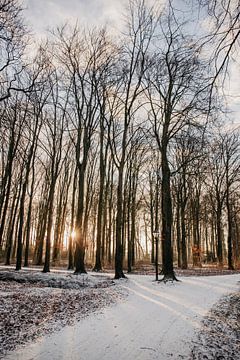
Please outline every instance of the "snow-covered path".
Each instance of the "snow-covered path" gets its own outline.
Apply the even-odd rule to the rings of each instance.
[[[95,313],[73,326],[68,326],[58,332],[43,338],[37,342],[7,356],[6,360],[109,360],[137,360],[160,359],[164,360],[171,359],[187,359],[195,337],[194,330],[199,327],[202,317],[221,296],[231,292],[239,290],[239,284],[240,276],[238,275],[181,278],[181,282],[170,284],[156,284],[151,276],[143,276],[131,275],[128,281],[121,280],[122,285],[128,289],[129,293],[127,299],[114,306],[105,309],[100,313]]]

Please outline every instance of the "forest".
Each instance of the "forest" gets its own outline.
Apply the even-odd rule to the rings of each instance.
[[[113,31],[106,26],[89,28],[76,24],[66,23],[50,30],[46,38],[38,42],[26,24],[24,4],[17,0],[0,0],[0,257],[0,263],[7,265],[14,264],[16,270],[31,266],[41,266],[44,274],[57,267],[74,270],[75,274],[114,269],[116,280],[137,269],[154,263],[165,280],[175,279],[175,269],[210,266],[233,270],[240,268],[240,152],[239,112],[231,106],[240,102],[228,94],[229,83],[239,80],[239,60],[238,56],[240,32],[238,0],[178,0],[158,1],[130,0],[123,16],[121,32]],[[234,65],[238,69],[238,73],[230,71]]]

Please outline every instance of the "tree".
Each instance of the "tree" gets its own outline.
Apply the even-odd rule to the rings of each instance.
[[[17,247],[16,270],[20,270],[22,265],[23,230],[24,230],[25,205],[28,186],[31,172],[31,168],[34,168],[33,161],[34,163],[37,148],[37,144],[42,125],[42,118],[41,116],[43,107],[48,97],[48,93],[46,93],[44,85],[44,76],[39,69],[43,69],[41,62],[38,62],[38,66],[32,72],[28,74],[28,79],[32,82],[32,86],[35,85],[32,81],[33,77],[36,81],[40,81],[40,74],[41,76],[42,86],[39,92],[35,86],[31,93],[31,96],[27,96],[25,102],[18,111],[23,113],[23,117],[26,123],[24,134],[26,144],[22,155],[23,159],[22,180],[23,181],[21,197],[19,207],[19,225],[17,239]],[[30,200],[28,216],[28,224],[25,253],[25,266],[28,266],[28,256],[30,223],[32,196]],[[32,184],[32,191],[33,189],[33,182]],[[33,73],[36,72],[37,76]]]
[[[226,195],[225,180],[224,182],[225,175],[223,167],[223,154],[221,150],[221,143],[216,138],[214,142],[213,138],[210,145],[211,152],[210,150],[209,159],[210,181],[212,201],[213,210],[216,215],[216,223],[217,245],[217,256],[220,266],[224,265],[223,264],[223,241],[222,220],[223,207],[225,201]]]
[[[240,171],[239,153],[240,147],[239,136],[239,132],[233,132],[227,132],[221,136],[221,146],[223,157],[224,172],[225,176],[226,196],[227,222],[227,227],[228,233],[227,237],[228,251],[228,267],[230,270],[234,270],[233,257],[233,222],[234,218],[233,211],[233,196],[236,190],[236,187],[239,186],[240,176],[239,177]]]
[[[203,45],[208,47],[211,46],[211,59],[215,66],[215,72],[212,83],[213,85],[221,74],[228,69],[229,62],[231,57],[238,48],[238,42],[240,35],[240,25],[239,4],[239,0],[221,0],[223,1],[212,0],[208,1],[204,0],[198,0],[200,6],[203,10],[203,12],[207,11],[211,24],[210,29],[210,33],[206,35]]]
[[[49,161],[47,162],[46,175],[49,186],[48,190],[47,207],[48,213],[47,224],[46,239],[45,256],[43,272],[49,272],[50,270],[51,237],[53,224],[54,198],[57,180],[62,168],[63,160],[64,159],[63,150],[68,151],[66,144],[64,144],[64,132],[66,125],[66,106],[68,102],[68,93],[62,103],[60,100],[60,92],[57,72],[53,70],[53,76],[49,78],[51,92],[50,94],[52,102],[47,108],[46,116],[44,126],[45,134],[48,147],[46,148]]]
[[[177,207],[177,235],[178,255],[179,259],[178,264],[183,269],[187,269],[188,265],[186,228],[187,204],[196,211],[192,211],[192,218],[194,231],[193,232],[193,242],[195,247],[200,247],[199,238],[196,234],[199,233],[199,207],[202,179],[199,174],[203,169],[201,164],[204,160],[204,144],[202,140],[202,134],[190,125],[176,135],[174,152],[176,165],[176,169],[174,173],[175,187]]]
[[[18,0],[1,0],[0,7],[0,49],[1,53],[0,68],[0,73],[1,77],[0,84],[0,102],[8,98],[16,91],[23,91],[24,89],[19,78],[23,70],[24,66],[22,58],[26,45],[27,37],[27,31],[23,21],[22,14],[23,10]]]
[[[148,9],[145,4],[144,0],[139,1],[129,1],[129,9],[130,13],[128,27],[128,35],[125,40],[125,45],[122,49],[122,60],[119,65],[120,67],[120,72],[118,81],[113,99],[113,105],[118,106],[117,114],[115,108],[112,112],[112,126],[114,135],[110,141],[112,144],[111,148],[118,174],[117,197],[116,232],[115,270],[115,279],[124,278],[123,267],[123,230],[124,226],[123,221],[123,191],[126,161],[128,155],[129,137],[129,128],[139,107],[136,102],[143,92],[142,81],[145,73],[148,67],[148,53],[154,32],[155,24],[152,8]],[[121,100],[116,103],[116,98]],[[113,114],[116,113],[115,120]]]
[[[153,65],[147,75],[146,80],[149,85],[147,90],[147,94],[151,110],[149,113],[150,120],[152,124],[152,131],[156,141],[161,157],[161,202],[162,222],[163,268],[164,280],[176,279],[173,269],[172,240],[172,231],[173,217],[171,187],[171,173],[169,155],[171,143],[178,133],[191,124],[197,127],[201,126],[202,119],[200,115],[206,93],[206,78],[202,61],[193,40],[184,35],[184,25],[178,24],[172,7],[170,2],[166,15],[162,17],[160,24],[162,33],[160,43],[162,48],[156,52]]]

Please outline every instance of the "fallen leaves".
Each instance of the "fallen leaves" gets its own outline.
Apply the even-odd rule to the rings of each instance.
[[[56,331],[66,325],[70,325],[91,313],[104,307],[112,304],[124,295],[119,286],[112,286],[112,281],[104,279],[92,280],[89,276],[88,286],[78,286],[76,278],[71,282],[73,289],[69,288],[68,279],[63,280],[61,274],[61,283],[58,278],[58,274],[52,274],[50,283],[47,275],[46,281],[27,281],[25,275],[25,281],[16,282],[12,279],[9,281],[0,281],[0,358],[4,356],[7,352],[15,349],[18,345],[22,345],[48,333]],[[56,287],[56,283],[61,284],[61,288]],[[54,283],[54,288],[49,286]],[[27,279],[32,276],[29,273]]]
[[[198,340],[192,351],[191,359],[198,360],[206,359],[207,360],[233,360],[240,359],[240,292],[237,293],[231,294],[223,298],[222,298],[220,302],[216,304],[207,317],[206,316],[203,322],[203,327],[198,336]]]

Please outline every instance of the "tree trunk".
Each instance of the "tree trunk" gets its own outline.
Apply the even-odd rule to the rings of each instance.
[[[12,210],[11,209],[12,216],[9,222],[9,225],[6,248],[6,256],[5,265],[10,265],[11,261],[11,254],[13,242],[14,228],[15,230],[16,217],[19,203],[21,190],[21,187],[20,187],[18,195],[16,191],[16,193],[14,196]]]
[[[71,212],[71,216],[70,235],[69,239],[68,258],[68,270],[72,270],[74,269],[74,265],[73,246],[73,234],[75,234],[74,231],[74,219],[75,205],[76,187],[77,173],[77,169],[75,169],[74,173],[73,188],[72,195]]]
[[[75,260],[75,273],[77,274],[82,273],[86,273],[85,265],[84,260],[85,256],[84,235],[83,230],[83,226],[84,204],[84,189],[85,173],[85,169],[84,164],[80,164],[79,169],[78,190],[79,190],[78,199],[78,205],[76,217],[76,224],[75,234],[76,244],[74,262]]]
[[[221,217],[221,209],[219,205],[218,204],[216,215],[216,223],[217,241],[217,256],[220,267],[221,266],[223,265],[223,251],[222,238],[222,234]]]
[[[181,240],[182,258],[182,269],[187,269],[188,267],[187,258],[187,254],[186,237],[186,233],[185,216],[185,205],[182,201],[181,206]]]
[[[182,260],[181,245],[181,237],[180,220],[180,203],[179,194],[177,194],[176,207],[176,225],[177,243],[177,248],[178,258],[177,256],[178,264],[178,268],[181,268],[182,264]]]
[[[93,270],[94,271],[100,271],[102,270],[101,251],[101,247],[102,245],[103,249],[104,252],[103,236],[102,229],[103,231],[103,226],[102,222],[103,218],[104,193],[105,177],[105,165],[103,149],[104,133],[103,119],[101,119],[100,144],[100,163],[99,165],[100,179],[98,204],[97,225],[96,250],[96,254],[95,263]]]
[[[119,167],[118,172],[118,178],[117,199],[117,204],[116,225],[116,240],[115,259],[115,279],[124,278],[125,278],[125,276],[123,272],[123,246],[122,241],[123,221],[123,160]]]
[[[26,225],[26,239],[25,252],[24,263],[24,267],[28,267],[29,265],[29,253],[30,237],[31,227],[31,223],[32,207],[33,199],[34,183],[35,179],[34,168],[34,164],[33,166],[33,170],[31,186],[30,198],[29,201],[27,218]]]
[[[228,231],[227,241],[228,243],[228,269],[230,270],[234,270],[233,260],[232,251],[233,248],[232,243],[232,219],[231,206],[229,196],[229,187],[227,183],[226,200],[227,215]]]
[[[170,175],[170,171],[168,163],[167,154],[167,146],[163,144],[162,149],[162,188],[161,186],[162,201],[161,205],[162,211],[162,227],[163,259],[163,267],[162,271],[164,276],[163,281],[176,280],[175,274],[173,268],[172,240],[171,238],[172,228],[172,202],[171,198]]]
[[[50,272],[50,263],[51,243],[51,236],[52,232],[53,216],[54,200],[55,184],[55,180],[57,179],[52,179],[52,183],[51,183],[49,191],[48,207],[49,211],[48,209],[47,231],[46,238],[45,257],[43,271],[45,273]]]

